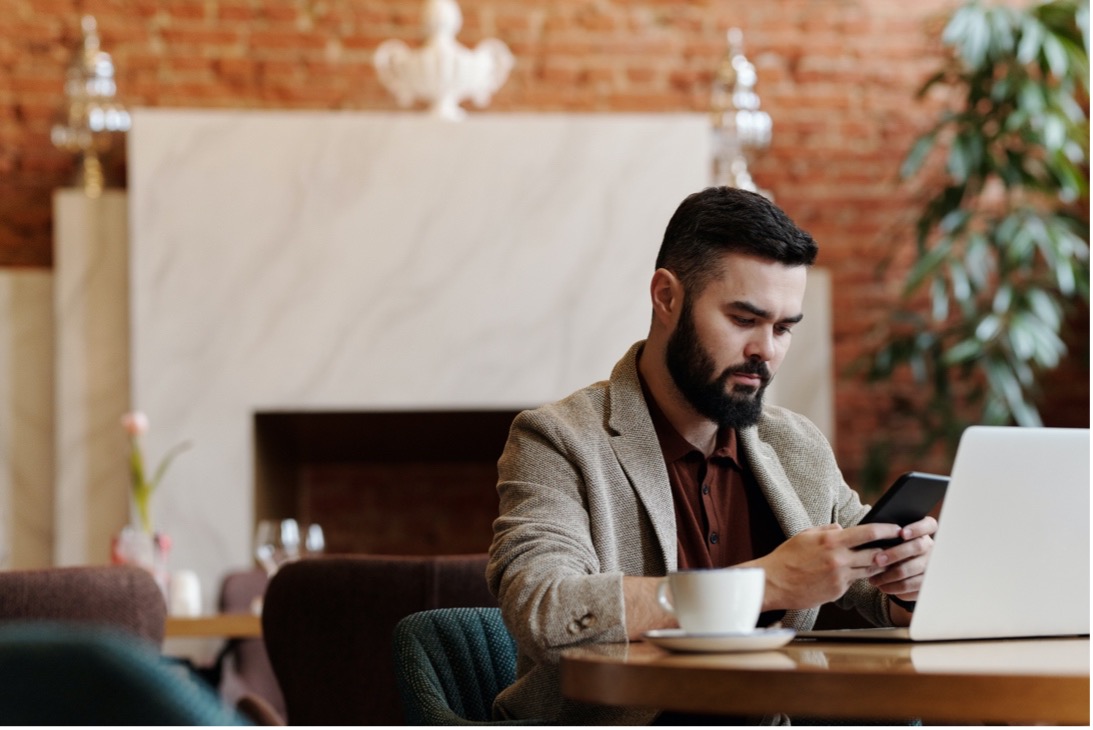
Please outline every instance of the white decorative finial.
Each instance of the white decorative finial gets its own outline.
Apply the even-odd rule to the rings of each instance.
[[[88,197],[100,197],[106,182],[100,156],[108,151],[114,143],[116,137],[130,129],[130,114],[116,98],[115,69],[110,54],[102,50],[94,16],[86,15],[81,18],[82,40],[66,71],[65,92],[65,107],[60,110],[51,131],[51,140],[58,148],[79,154],[81,158],[79,177]]]
[[[506,80],[514,62],[512,54],[504,43],[496,39],[482,40],[472,52],[454,39],[462,24],[462,15],[456,0],[425,0],[424,28],[428,36],[422,48],[415,51],[396,38],[381,43],[374,55],[374,63],[380,80],[402,106],[410,106],[417,98],[429,102],[431,112],[444,119],[457,120],[466,116],[459,104],[468,97],[479,107],[486,106],[494,94]]]
[[[743,32],[738,28],[731,28],[727,34],[727,51],[715,76],[711,97],[711,107],[714,136],[713,182],[718,185],[726,185],[770,196],[769,192],[758,189],[748,170],[749,155],[770,145],[772,126],[770,116],[759,108],[760,100],[754,89],[757,79],[755,67],[743,54]]]

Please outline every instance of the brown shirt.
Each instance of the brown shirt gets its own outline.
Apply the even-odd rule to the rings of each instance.
[[[663,413],[642,380],[642,388],[666,465],[672,490],[677,529],[678,569],[682,570],[733,566],[768,554],[785,541],[786,537],[746,462],[739,455],[736,429],[724,428],[719,430],[714,450],[708,457],[682,437]],[[766,612],[760,619],[759,625],[766,625],[781,618],[782,612]]]

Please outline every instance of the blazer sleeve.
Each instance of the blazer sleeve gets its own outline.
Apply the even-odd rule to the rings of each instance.
[[[522,651],[538,663],[556,661],[559,650],[587,642],[617,642],[626,640],[621,571],[603,572],[592,536],[594,519],[589,512],[586,478],[581,467],[591,461],[588,432],[579,435],[564,419],[552,417],[549,407],[521,413],[514,421],[504,451],[498,463],[499,516],[495,522],[486,579],[498,599],[505,622]]]

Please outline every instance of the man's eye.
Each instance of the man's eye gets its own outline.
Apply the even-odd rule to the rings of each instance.
[[[736,316],[731,317],[735,323],[742,326],[750,326],[754,324],[755,320],[753,319],[742,317]]]
[[[773,328],[777,334],[791,334],[792,330],[791,326],[781,325],[777,325]]]

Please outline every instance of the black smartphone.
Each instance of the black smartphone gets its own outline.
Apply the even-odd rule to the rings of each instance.
[[[909,472],[899,476],[858,524],[879,523],[890,523],[905,526],[924,518],[942,500],[950,477],[918,472]],[[902,538],[896,538],[878,540],[858,546],[854,549],[875,548],[873,547],[887,548],[902,542]]]

